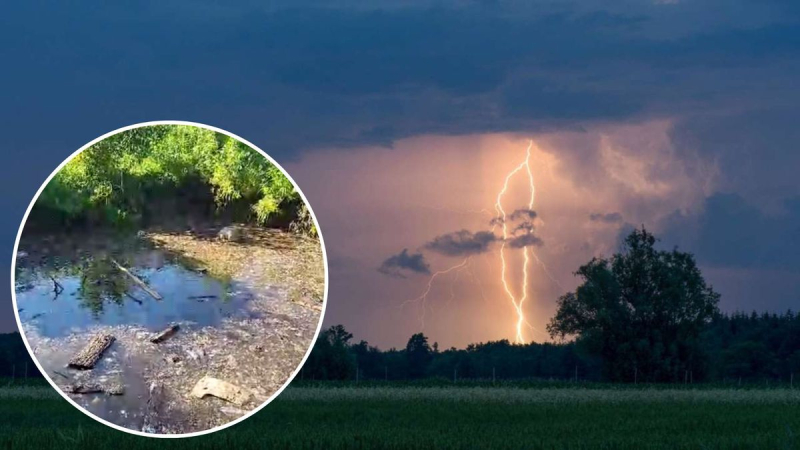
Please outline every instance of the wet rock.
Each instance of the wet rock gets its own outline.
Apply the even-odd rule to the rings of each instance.
[[[243,230],[237,227],[233,226],[228,226],[223,228],[222,228],[218,234],[218,238],[222,240],[234,242],[242,242],[244,237]]]
[[[206,376],[197,382],[191,393],[192,396],[201,399],[209,395],[211,395],[241,406],[245,404],[251,398],[251,394],[245,389],[222,380]]]

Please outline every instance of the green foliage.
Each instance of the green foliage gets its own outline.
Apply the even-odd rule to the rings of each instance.
[[[655,249],[656,238],[644,229],[634,231],[626,238],[623,252],[616,254],[609,260],[595,258],[575,272],[584,282],[573,292],[567,293],[558,300],[558,311],[547,327],[553,337],[577,336],[580,343],[604,360],[605,377],[615,381],[682,381],[689,372],[700,374],[704,367],[699,340],[700,331],[718,314],[719,295],[707,286],[691,254],[676,251],[660,251]]]
[[[147,208],[148,202],[167,192],[177,195],[181,188],[191,187],[198,181],[209,189],[217,206],[221,208],[235,201],[248,202],[255,221],[264,225],[275,213],[299,214],[301,201],[288,178],[257,151],[228,136],[198,127],[178,125],[156,125],[128,130],[105,139],[86,149],[67,164],[48,184],[37,202],[37,206],[58,212],[65,220],[86,219],[114,224],[118,224],[140,216]]]

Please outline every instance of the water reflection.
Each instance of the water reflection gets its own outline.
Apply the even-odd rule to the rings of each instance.
[[[252,317],[245,307],[251,295],[234,281],[214,279],[180,258],[158,249],[138,247],[114,258],[109,255],[69,260],[60,259],[58,264],[18,264],[16,272],[16,296],[21,321],[32,323],[44,337],[60,337],[85,329],[94,324],[112,325],[127,324],[141,325],[155,331],[175,322],[189,322],[200,326],[217,325],[224,317]],[[160,301],[154,298],[114,264],[115,260],[164,298]]]

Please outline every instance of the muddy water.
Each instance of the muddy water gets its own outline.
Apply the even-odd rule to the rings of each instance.
[[[98,246],[111,251],[71,251],[58,255],[50,252],[43,256],[34,251],[16,262],[16,298],[24,333],[37,359],[52,380],[66,391],[68,386],[82,383],[124,387],[123,395],[91,394],[70,394],[71,398],[88,411],[104,419],[128,428],[156,433],[182,433],[209,429],[235,419],[266,400],[284,383],[300,362],[312,340],[320,314],[288,301],[287,290],[279,286],[256,282],[254,274],[263,272],[267,256],[254,257],[245,269],[224,280],[210,277],[201,269],[203,261],[190,260],[142,242],[120,250],[105,242]],[[253,395],[245,405],[233,405],[215,397],[193,398],[188,393],[202,376],[213,376],[242,387]],[[92,370],[83,371],[66,368],[67,362],[94,335],[101,332],[113,334],[116,340]],[[161,301],[152,298],[113,265],[112,257],[164,297]],[[160,344],[149,343],[150,336],[171,324],[180,324],[177,335]]]

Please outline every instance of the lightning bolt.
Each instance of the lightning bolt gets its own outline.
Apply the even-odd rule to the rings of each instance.
[[[527,209],[532,210],[534,205],[535,195],[534,181],[530,165],[530,159],[533,143],[532,139],[527,146],[525,160],[507,174],[502,188],[498,193],[495,205],[495,209],[497,213],[495,224],[492,229],[493,232],[498,220],[502,225],[502,243],[500,248],[501,272],[501,279],[504,289],[512,304],[517,315],[515,343],[522,344],[526,342],[523,332],[523,325],[527,325],[532,328],[525,316],[523,306],[528,296],[528,268],[530,261],[530,250],[527,246],[523,248],[524,261],[522,270],[523,274],[522,291],[519,300],[510,287],[507,277],[507,263],[505,255],[506,242],[509,236],[506,212],[501,201],[508,190],[510,180],[519,172],[524,169],[528,177],[530,195]],[[540,263],[542,262],[534,255]]]
[[[400,306],[402,307],[411,303],[420,303],[420,316],[419,316],[421,328],[424,331],[425,323],[425,318],[426,312],[430,307],[428,304],[428,296],[437,277],[447,274],[454,271],[459,271],[468,265],[472,257],[466,257],[461,263],[433,273],[429,279],[426,288],[421,295],[415,298],[404,301]],[[451,283],[451,301],[453,296],[452,285]]]
[[[491,231],[494,232],[499,223],[502,228],[502,238],[499,253],[501,264],[501,280],[504,291],[511,302],[517,317],[514,326],[516,343],[523,344],[527,342],[523,332],[525,327],[546,337],[546,334],[532,326],[525,315],[523,307],[528,299],[529,287],[529,268],[532,257],[541,266],[547,277],[561,288],[561,285],[550,272],[544,263],[529,246],[523,247],[523,259],[521,291],[519,296],[515,295],[510,285],[508,274],[509,270],[506,258],[506,247],[510,234],[507,221],[507,213],[503,206],[503,199],[509,189],[509,185],[514,176],[523,171],[527,177],[530,195],[528,199],[527,208],[533,211],[535,200],[535,190],[534,179],[530,163],[533,140],[530,140],[526,149],[525,159],[514,168],[506,175],[502,188],[498,193],[494,207],[495,213]],[[474,283],[478,284],[482,297],[487,301],[482,284],[472,270],[471,265],[473,256],[469,256],[459,263],[446,269],[435,272],[429,277],[425,290],[417,297],[402,302],[401,307],[411,303],[420,304],[420,311],[419,320],[424,331],[426,311],[434,308],[428,303],[428,298],[437,278],[455,272],[455,276],[451,281],[448,302],[449,307],[454,299],[454,285],[458,280],[461,272],[465,271]],[[483,214],[491,214],[487,209],[461,211],[448,208],[425,206],[426,208],[456,212]],[[532,229],[526,229],[525,233],[532,233]]]

